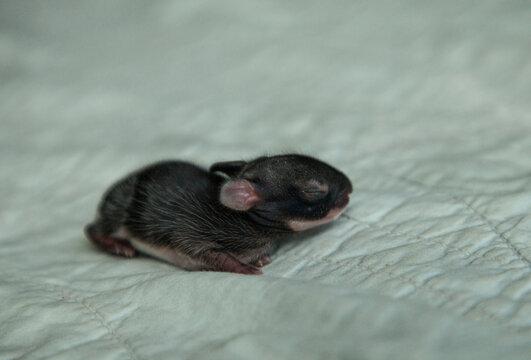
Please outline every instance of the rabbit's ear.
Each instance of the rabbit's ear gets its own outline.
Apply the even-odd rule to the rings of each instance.
[[[220,202],[227,207],[237,211],[246,211],[252,208],[261,198],[254,187],[249,181],[242,179],[237,179],[235,180],[230,180],[221,187],[220,196]]]

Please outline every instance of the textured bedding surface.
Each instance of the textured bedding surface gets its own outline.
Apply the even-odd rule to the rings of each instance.
[[[244,1],[2,2],[0,10],[0,359],[78,358],[97,359],[530,359],[531,349],[531,6],[528,1]],[[84,239],[81,228],[92,219],[99,197],[107,186],[133,168],[164,158],[181,158],[206,166],[218,160],[250,159],[262,153],[307,152],[330,162],[348,174],[355,186],[348,209],[333,225],[299,236],[282,246],[260,276],[185,271],[146,257],[123,259],[100,252]]]

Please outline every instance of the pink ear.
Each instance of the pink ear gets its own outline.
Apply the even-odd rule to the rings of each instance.
[[[225,206],[234,210],[240,211],[244,211],[248,210],[256,204],[260,199],[260,198],[253,186],[246,180],[238,179],[229,181],[222,186],[220,194],[220,202]]]

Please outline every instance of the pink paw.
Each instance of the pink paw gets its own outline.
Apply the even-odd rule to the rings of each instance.
[[[251,275],[258,275],[263,274],[261,270],[254,266],[242,263],[240,261],[230,254],[222,251],[211,251],[204,254],[206,263],[211,270],[217,271],[237,273]]]
[[[263,256],[251,264],[252,265],[258,267],[262,267],[270,263],[271,263],[271,259],[269,255],[265,255]]]
[[[123,256],[128,257],[134,257],[136,254],[136,250],[131,246],[129,242],[121,240],[116,240],[113,244],[114,251],[113,252],[114,254]]]
[[[261,270],[255,267],[251,266],[245,266],[243,267],[237,271],[235,272],[248,275],[261,275],[263,274]]]

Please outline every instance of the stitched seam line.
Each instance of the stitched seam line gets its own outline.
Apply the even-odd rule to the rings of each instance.
[[[80,305],[94,315],[97,321],[106,329],[107,333],[129,353],[131,359],[137,360],[141,360],[141,359],[132,347],[128,340],[122,338],[112,326],[108,323],[100,312],[82,298],[72,294],[72,290],[68,288],[56,285],[37,282],[26,277],[10,274],[8,278],[27,282],[42,290],[55,293],[59,292],[65,295],[64,301],[74,302]]]

